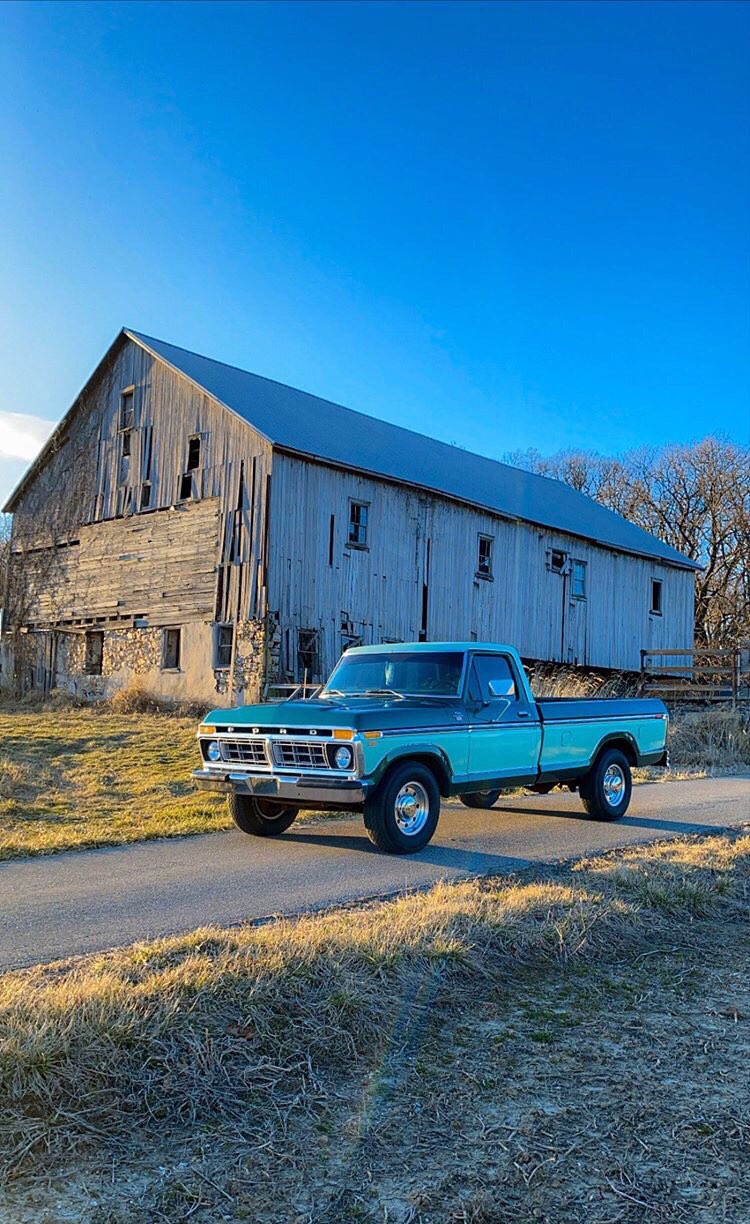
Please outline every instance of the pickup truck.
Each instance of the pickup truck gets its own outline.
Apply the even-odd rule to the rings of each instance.
[[[362,811],[369,839],[382,851],[401,854],[419,851],[431,840],[439,820],[441,798],[456,796],[468,807],[491,808],[505,788],[524,787],[543,795],[559,784],[578,792],[588,816],[609,822],[623,816],[630,802],[632,765],[666,765],[667,710],[661,701],[653,699],[534,699],[518,653],[510,646],[472,642],[403,644],[352,647],[343,654],[327,683],[313,694],[273,703],[212,711],[197,731],[203,765],[191,775],[200,787],[227,792],[234,823],[245,833],[271,837],[287,830],[302,809]]]

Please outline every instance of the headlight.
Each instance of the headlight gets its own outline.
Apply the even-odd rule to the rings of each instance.
[[[206,756],[209,761],[213,762],[217,762],[221,760],[221,750],[219,742],[215,741],[211,741],[208,745],[206,751]]]
[[[335,766],[339,769],[347,769],[352,765],[353,756],[351,748],[342,746],[337,749],[334,755]]]

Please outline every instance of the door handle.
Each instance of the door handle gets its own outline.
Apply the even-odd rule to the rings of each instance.
[[[530,716],[528,710],[520,710],[516,712],[518,718],[529,718]]]

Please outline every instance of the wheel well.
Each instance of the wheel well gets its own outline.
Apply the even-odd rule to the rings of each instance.
[[[441,759],[433,754],[416,752],[407,754],[396,759],[390,763],[383,776],[383,781],[395,769],[401,767],[405,764],[412,762],[418,763],[429,769],[434,774],[441,796],[445,799],[449,794],[449,777],[447,769]]]
[[[597,751],[592,764],[596,762],[606,750],[616,749],[622,752],[629,764],[634,767],[637,763],[637,756],[636,751],[631,740],[626,737],[620,737],[606,740]]]

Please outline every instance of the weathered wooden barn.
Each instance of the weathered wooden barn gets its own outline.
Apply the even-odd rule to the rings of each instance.
[[[4,672],[23,687],[64,687],[93,698],[135,679],[157,696],[210,702],[255,699],[270,682],[324,677],[348,643],[409,640],[488,639],[515,643],[525,658],[608,669],[638,669],[641,648],[688,648],[693,644],[693,562],[563,483],[518,470],[132,331],[123,330],[9,500],[13,521],[11,565],[4,620]]]

